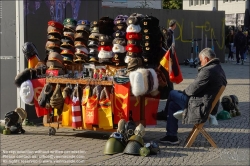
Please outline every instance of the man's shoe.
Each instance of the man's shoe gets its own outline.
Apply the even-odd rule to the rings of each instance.
[[[241,64],[237,62],[236,64],[238,65]]]
[[[166,121],[167,119],[166,114],[164,110],[163,110],[159,112],[157,112],[157,120],[162,120]]]
[[[168,135],[160,139],[160,142],[172,144],[172,145],[179,144],[180,143],[177,136],[170,136]]]
[[[184,111],[182,110],[180,110],[176,112],[172,115],[177,119],[180,120],[182,120],[182,115]]]

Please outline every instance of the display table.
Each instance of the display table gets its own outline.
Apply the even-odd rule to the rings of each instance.
[[[56,83],[62,84],[62,87],[64,86],[63,84],[70,84],[77,85],[75,84],[82,85],[100,85],[110,87],[114,86],[113,85],[113,81],[109,81],[93,79],[82,79],[64,78],[59,78],[50,77],[46,78],[46,83],[58,84]],[[138,125],[140,123],[146,126],[145,119],[145,98],[144,96],[140,96],[139,98],[140,110],[140,120],[135,121],[135,123]],[[43,122],[44,126],[50,127],[54,127],[56,128],[58,124],[57,122],[57,118],[53,116],[53,120],[48,117],[48,115],[44,115]],[[98,127],[98,125],[94,125],[92,126],[92,130],[97,131],[108,131],[113,132],[117,126],[117,124],[115,124],[113,129],[109,130],[103,129]],[[115,95],[111,93],[110,95],[111,105],[112,110],[113,112],[114,104],[114,99]],[[59,122],[59,127],[71,128],[73,127],[68,126],[64,126],[60,123]],[[80,128],[76,128],[79,129],[85,129],[82,127]],[[60,122],[61,118],[61,116],[59,119]]]

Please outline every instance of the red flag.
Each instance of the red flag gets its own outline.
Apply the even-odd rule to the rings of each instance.
[[[183,81],[183,79],[182,75],[178,61],[178,59],[176,55],[176,51],[171,47],[166,53],[163,57],[161,61],[160,62],[161,65],[168,71],[170,80],[172,82],[178,84]]]

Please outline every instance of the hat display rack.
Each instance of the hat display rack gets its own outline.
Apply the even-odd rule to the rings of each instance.
[[[140,114],[139,118],[141,123],[145,126],[145,94],[149,94],[153,91],[158,89],[158,79],[154,69],[150,68],[150,64],[155,58],[157,50],[160,46],[161,42],[161,33],[159,29],[159,20],[152,16],[146,16],[138,13],[134,13],[130,15],[124,15],[120,14],[113,19],[106,16],[94,21],[89,21],[84,19],[78,20],[71,18],[67,18],[61,23],[54,21],[49,21],[47,31],[47,40],[45,46],[46,56],[45,63],[47,68],[45,74],[43,73],[36,77],[32,75],[37,72],[30,68],[19,74],[15,81],[19,86],[25,81],[34,79],[37,85],[32,82],[34,89],[43,86],[42,90],[46,85],[51,84],[53,91],[57,85],[64,89],[64,88],[73,90],[72,85],[80,89],[79,92],[80,96],[76,106],[82,106],[83,100],[90,98],[94,87],[106,88],[109,93],[102,101],[111,100],[107,103],[112,104],[111,108],[114,109],[114,105],[117,95],[114,87],[126,84],[123,88],[127,90],[135,96],[139,97],[140,105]],[[44,115],[44,126],[49,126],[53,127],[57,120],[53,118],[50,120],[48,115]],[[89,127],[82,125],[82,129],[98,129],[98,125]],[[139,149],[144,145],[139,145],[135,153],[139,155]],[[128,96],[125,102],[131,102]],[[18,79],[23,76],[27,77],[27,79]],[[139,83],[138,86],[134,86],[134,83]],[[84,120],[84,113],[82,110],[82,116]],[[114,126],[114,130],[116,124],[111,120]],[[39,79],[43,79],[43,82],[39,82]],[[110,115],[113,118],[118,115]],[[63,111],[60,115],[65,116]],[[134,71],[134,77],[130,77],[133,73]],[[96,92],[98,96],[101,92]]]
[[[114,62],[116,66],[122,66],[126,65],[124,60],[126,55],[126,51],[125,46],[127,45],[126,34],[126,27],[127,29],[126,21],[128,17],[127,15],[119,15],[115,18],[114,23],[115,27],[115,31],[113,34],[113,39],[114,37],[112,44],[113,44],[112,51],[114,53],[114,57],[112,58],[112,62]]]
[[[127,63],[127,74],[129,74],[129,72],[133,71],[139,68],[143,67],[142,59],[141,52],[142,54],[141,41],[142,37],[141,32],[140,22],[141,20],[144,16],[140,14],[136,13],[134,13],[130,15],[126,21],[127,26],[126,30],[126,34],[127,44],[126,49],[127,53],[125,59],[125,63]]]

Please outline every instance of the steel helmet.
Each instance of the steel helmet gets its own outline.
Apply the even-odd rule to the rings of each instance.
[[[229,112],[231,112],[229,111],[234,109],[234,105],[230,96],[223,96],[222,101],[221,99],[221,104],[223,108],[223,110],[225,110]]]
[[[144,146],[144,142],[142,138],[143,137],[141,137],[137,135],[134,135],[130,137],[129,140],[130,141],[134,141],[138,142],[141,146]]]
[[[229,112],[225,110],[223,110],[219,112],[216,117],[218,121],[219,120],[224,120],[231,119],[231,116]]]
[[[123,152],[123,153],[128,154],[136,155],[140,155],[140,148],[143,147],[139,142],[132,140],[130,141],[129,141],[126,147]]]
[[[110,137],[106,143],[104,149],[104,154],[108,154],[110,155],[123,152],[123,149],[124,151],[126,145],[122,135],[119,133],[116,132],[112,133]]]

